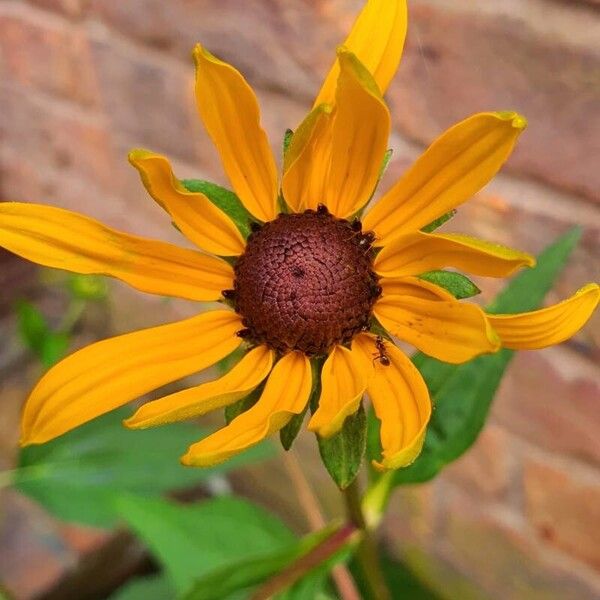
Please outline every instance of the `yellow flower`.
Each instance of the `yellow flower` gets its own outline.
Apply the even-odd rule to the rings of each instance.
[[[159,387],[215,364],[242,345],[246,355],[225,376],[145,404],[125,423],[130,428],[142,428],[194,417],[235,402],[265,384],[257,403],[226,426],[190,447],[182,460],[185,464],[203,466],[216,464],[263,440],[305,410],[313,385],[310,357],[322,357],[320,398],[307,427],[323,437],[335,434],[368,393],[380,422],[383,453],[378,467],[391,470],[411,463],[420,452],[432,407],[422,376],[405,354],[390,341],[369,331],[375,318],[390,334],[443,361],[460,363],[501,348],[539,348],[565,340],[583,326],[599,301],[600,287],[591,283],[562,304],[520,315],[487,315],[475,304],[460,302],[444,289],[417,277],[424,272],[452,267],[480,276],[504,277],[535,262],[528,254],[463,235],[424,233],[421,229],[469,199],[497,173],[527,123],[515,112],[478,113],[444,133],[366,215],[361,223],[356,217],[369,201],[377,185],[390,133],[390,114],[382,97],[400,61],[406,29],[406,0],[369,0],[340,51],[309,115],[296,130],[286,154],[281,179],[260,119],[257,97],[240,73],[198,45],[195,49],[197,106],[234,190],[252,218],[253,233],[246,240],[232,219],[201,192],[190,192],[174,175],[166,158],[144,150],[133,150],[129,156],[149,193],[198,251],[120,233],[84,216],[49,206],[15,203],[0,204],[0,245],[39,264],[86,274],[107,274],[146,292],[204,302],[221,300],[224,309],[202,312],[193,318],[104,340],[76,352],[49,371],[32,391],[23,412],[22,444],[42,443]]]

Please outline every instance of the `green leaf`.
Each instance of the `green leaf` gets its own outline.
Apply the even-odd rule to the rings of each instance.
[[[461,456],[474,443],[485,423],[495,392],[514,353],[506,348],[495,354],[483,356],[463,365],[449,365],[419,354],[413,358],[428,386],[435,406],[422,453],[412,465],[393,474],[393,485],[409,484],[428,481],[438,474],[441,469]],[[573,229],[543,251],[535,268],[520,273],[497,297],[488,310],[495,313],[512,313],[537,309],[563,269],[581,234],[580,229]]]
[[[238,561],[211,572],[196,581],[192,589],[184,596],[184,600],[220,600],[224,598],[230,598],[232,593],[244,590],[248,592],[252,588],[268,580],[265,585],[269,590],[268,596],[289,599],[314,598],[315,595],[298,596],[298,590],[320,588],[317,593],[321,592],[325,583],[324,578],[318,576],[330,571],[333,566],[349,557],[351,550],[350,537],[346,530],[327,528],[289,543],[274,551],[252,558]],[[261,597],[267,595],[261,586]]]
[[[224,497],[213,499],[196,505],[182,505],[164,500],[122,496],[115,503],[118,511],[148,547],[162,566],[178,592],[183,593],[190,589],[196,581],[220,568],[226,568],[232,564],[268,556],[294,543],[294,536],[278,519],[257,506],[242,500]]]
[[[176,597],[173,586],[167,577],[163,574],[160,574],[143,577],[139,577],[131,580],[109,597],[109,600],[163,600]]]
[[[56,333],[50,332],[43,342],[39,358],[43,365],[47,368],[51,367],[66,355],[70,341],[70,336],[66,333]]]
[[[124,493],[136,493],[151,496],[158,496],[169,490],[188,487],[243,464],[264,458],[271,453],[272,445],[259,446],[214,469],[193,469],[179,465],[179,456],[191,445],[206,433],[192,424],[174,424],[146,430],[128,430],[120,423],[132,410],[120,409],[98,418],[46,444],[29,446],[21,450],[14,483],[18,489],[38,502],[61,519],[102,527],[110,527],[117,521],[112,498]]]
[[[455,216],[457,212],[455,208],[440,217],[424,227],[420,230],[426,233],[430,233],[437,229]]]
[[[327,439],[317,436],[320,455],[328,472],[340,489],[345,489],[355,478],[359,470],[365,452],[366,444],[367,426],[364,408],[361,404],[356,413],[347,417],[341,430],[332,437]]]
[[[440,270],[434,270],[422,274],[418,276],[419,278],[432,283],[447,290],[457,299],[466,299],[478,295],[481,291],[469,278],[460,273]]]
[[[190,192],[199,192],[203,194],[214,204],[224,212],[231,218],[246,239],[250,233],[250,223],[254,220],[250,214],[246,209],[237,195],[233,192],[216,184],[204,180],[192,179],[181,180],[182,185]]]

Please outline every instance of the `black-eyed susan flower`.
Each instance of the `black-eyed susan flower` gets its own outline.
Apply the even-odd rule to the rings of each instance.
[[[202,120],[217,149],[232,187],[251,217],[244,228],[200,191],[191,191],[175,177],[166,158],[145,150],[134,150],[129,157],[148,191],[197,251],[120,233],[84,216],[49,206],[15,203],[0,204],[0,244],[31,261],[80,273],[110,274],[145,292],[202,302],[222,301],[223,309],[205,311],[189,319],[101,341],[76,352],[49,371],[36,386],[24,407],[21,443],[42,443],[159,387],[215,364],[241,346],[247,353],[222,377],[144,404],[125,424],[138,429],[193,417],[232,404],[257,389],[262,390],[256,403],[226,426],[190,447],[183,459],[184,464],[202,466],[219,463],[266,438],[305,410],[313,385],[312,358],[319,358],[320,394],[307,428],[325,437],[335,434],[367,393],[381,422],[382,470],[407,466],[419,453],[431,411],[429,393],[417,368],[391,340],[397,338],[440,360],[457,364],[504,347],[519,349],[539,348],[566,340],[582,327],[599,301],[600,287],[591,283],[562,303],[538,311],[515,315],[487,315],[478,305],[458,300],[444,288],[418,275],[450,267],[481,276],[504,277],[535,263],[529,254],[462,235],[424,232],[424,228],[467,200],[493,177],[510,154],[526,122],[514,112],[490,112],[473,115],[445,132],[373,207],[361,216],[377,186],[390,132],[390,116],[383,95],[400,60],[406,29],[405,0],[369,0],[340,51],[310,113],[295,131],[286,152],[281,178],[260,120],[257,98],[241,74],[199,45],[195,48],[197,104]]]

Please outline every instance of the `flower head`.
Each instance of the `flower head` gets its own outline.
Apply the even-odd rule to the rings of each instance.
[[[600,287],[591,283],[560,304],[526,314],[489,316],[476,304],[460,301],[443,286],[420,275],[449,267],[480,276],[505,277],[535,262],[529,254],[463,235],[431,233],[428,226],[466,201],[495,175],[509,155],[527,122],[514,112],[485,112],[469,117],[445,132],[389,190],[362,216],[378,184],[390,134],[390,113],[382,97],[400,60],[406,29],[406,0],[369,0],[342,46],[311,111],[295,131],[286,150],[281,178],[261,122],[256,96],[241,74],[199,45],[195,49],[197,105],[208,134],[212,138],[235,193],[217,203],[207,189],[177,180],[166,157],[136,149],[128,156],[149,193],[198,250],[190,250],[121,233],[81,215],[48,206],[14,203],[0,204],[0,245],[40,264],[78,272],[109,274],[142,291],[203,302],[220,301],[224,308],[203,312],[189,319],[104,340],[74,353],[48,372],[33,390],[23,413],[22,442],[42,443],[163,385],[213,365],[241,346],[246,353],[223,377],[146,403],[125,423],[130,428],[142,428],[194,417],[236,402],[257,390],[259,400],[225,427],[190,447],[182,460],[187,465],[205,466],[221,462],[265,438],[305,411],[317,376],[320,390],[308,427],[322,437],[332,436],[358,408],[366,391],[381,422],[382,457],[375,466],[391,470],[411,463],[420,451],[431,412],[428,390],[418,370],[393,341],[399,339],[440,360],[457,364],[504,347],[532,349],[562,342],[581,328],[599,303]],[[242,202],[234,215],[227,202]]]

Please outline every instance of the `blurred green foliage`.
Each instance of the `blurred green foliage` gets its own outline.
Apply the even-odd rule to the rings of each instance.
[[[181,466],[177,459],[189,446],[207,433],[193,424],[179,423],[146,430],[128,430],[121,425],[122,420],[130,415],[131,409],[123,408],[104,415],[48,443],[26,447],[20,452],[19,467],[14,474],[16,487],[46,507],[50,512],[65,520],[103,527],[114,526],[118,516],[114,509],[114,499],[124,494],[137,494],[144,497],[159,496],[173,489],[188,488],[248,463],[261,460],[273,454],[273,446],[267,443],[255,447],[233,460],[211,469],[194,469]]]

